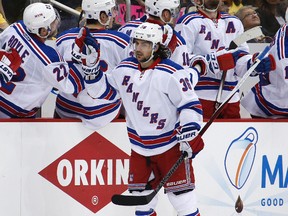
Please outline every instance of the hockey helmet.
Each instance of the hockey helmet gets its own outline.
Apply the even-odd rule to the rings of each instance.
[[[147,41],[152,42],[153,47],[155,47],[155,45],[162,42],[163,34],[163,32],[162,27],[156,24],[145,22],[138,26],[133,32],[131,37],[133,44],[135,39],[138,39]]]
[[[116,9],[116,5],[115,0],[83,0],[82,3],[82,9],[84,13],[84,17],[88,19],[94,19],[99,21],[100,19],[100,14],[102,11],[106,13],[108,17],[113,17]]]
[[[44,28],[50,32],[51,30],[51,23],[55,21],[56,17],[57,19],[56,13],[52,5],[39,2],[28,5],[25,9],[23,15],[23,21],[26,26],[28,31],[41,37],[39,33],[40,28]]]
[[[179,12],[180,1],[178,0],[145,0],[145,9],[146,13],[147,13],[154,16],[159,17],[161,18],[163,10],[169,10],[171,14],[172,17],[174,18],[178,16]]]

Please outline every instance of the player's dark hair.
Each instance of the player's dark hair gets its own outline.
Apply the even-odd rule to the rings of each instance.
[[[86,22],[87,26],[89,24],[95,24],[99,23],[99,21],[94,19],[87,19]]]
[[[154,51],[154,56],[153,58],[154,60],[159,57],[162,59],[165,59],[170,58],[171,54],[171,50],[169,48],[162,44],[158,43],[159,47],[157,51],[155,53]]]
[[[86,19],[86,23],[87,25],[90,24],[97,24],[100,22],[98,20],[94,19]],[[80,15],[78,19],[78,27],[80,27],[80,25],[84,12],[85,11],[81,11]],[[105,11],[101,11],[100,14],[101,15],[103,13],[105,13]]]

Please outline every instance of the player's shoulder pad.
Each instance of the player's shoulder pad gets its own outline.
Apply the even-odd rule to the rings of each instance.
[[[108,32],[113,32],[111,33],[118,37],[124,40],[129,44],[130,40],[130,37],[126,34],[122,33],[124,32],[120,32],[113,30],[108,30]]]
[[[118,31],[121,31],[127,27],[136,27],[143,23],[144,22],[148,19],[148,16],[147,15],[143,15],[143,16],[137,19],[133,20],[130,21],[121,26]]]
[[[127,34],[113,30],[100,30],[93,32],[92,30],[91,33],[96,39],[102,39],[110,42],[114,42],[115,43],[123,48],[127,47],[129,44],[130,38]]]
[[[178,70],[182,70],[183,68],[182,66],[173,61],[169,59],[163,59],[158,63],[160,64],[157,64],[155,68],[161,71],[167,72],[171,74],[172,74],[178,71]]]
[[[47,56],[48,55],[50,60],[52,61],[50,62],[63,62],[64,60],[63,58],[58,51],[57,51],[53,48],[48,46],[44,49],[43,50],[46,54],[47,52]]]
[[[230,18],[231,20],[231,18],[240,20],[237,16],[229,14],[230,13],[224,12],[220,12],[220,17],[221,19],[225,19]]]
[[[56,44],[58,45],[62,42],[66,40],[74,39],[73,40],[77,37],[77,36],[80,30],[80,28],[76,27],[74,28],[73,28],[66,30],[62,32],[58,35],[57,34],[56,40]]]
[[[77,33],[78,34],[80,30],[80,28],[78,27],[73,27],[75,28],[68,29],[60,33],[57,37],[58,38],[66,34]]]
[[[182,37],[179,32],[178,32],[173,29],[173,34],[176,36],[177,40],[177,44],[186,45],[186,42],[184,38],[183,39],[183,35]]]
[[[191,11],[193,12],[190,12],[186,14],[185,14],[178,19],[177,24],[188,24],[191,20],[199,18],[203,18],[203,15],[200,13],[196,11]]]
[[[115,68],[124,68],[122,67],[137,69],[138,67],[139,62],[138,61],[135,57],[129,57],[127,58],[122,60],[118,66]]]

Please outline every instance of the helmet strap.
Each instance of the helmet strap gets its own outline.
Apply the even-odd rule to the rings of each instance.
[[[144,64],[145,64],[149,62],[149,61],[153,59],[155,50],[156,48],[156,44],[154,44],[152,48],[151,54],[149,58],[144,62],[140,62]]]

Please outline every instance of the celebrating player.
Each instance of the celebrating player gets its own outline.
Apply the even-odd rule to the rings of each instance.
[[[35,117],[38,110],[44,102],[53,87],[71,94],[77,92],[83,87],[78,81],[82,77],[78,77],[73,71],[69,71],[68,65],[54,49],[44,44],[46,39],[55,35],[60,21],[54,9],[50,4],[38,3],[34,3],[25,8],[23,16],[23,20],[11,25],[1,34],[0,41],[1,48],[7,50],[14,48],[19,54],[21,58],[21,64],[19,68],[14,66],[15,73],[7,79],[0,78],[1,82],[0,97],[1,106],[0,107],[0,118],[31,118]],[[15,58],[8,57],[10,61],[15,62]]]
[[[114,0],[82,0],[82,8],[86,22],[86,28],[82,29],[78,28],[74,28],[66,31],[59,35],[56,42],[57,48],[66,61],[70,61],[74,70],[80,72],[81,74],[82,68],[81,62],[80,47],[83,41],[86,36],[95,38],[101,48],[101,54],[99,57],[99,66],[101,71],[107,73],[119,64],[121,60],[129,56],[129,38],[126,34],[108,29],[112,27],[113,18],[117,13]],[[111,121],[119,111],[121,102],[112,94],[108,97],[100,97],[96,99],[92,99],[87,93],[86,88],[78,94],[69,94],[62,92],[57,95],[55,117],[66,118],[80,118],[84,124],[89,127],[95,129],[102,127]],[[81,35],[77,38],[79,31]],[[73,57],[75,63],[71,62]],[[75,38],[76,40],[76,44],[74,44]]]
[[[226,13],[217,11],[221,0],[193,0],[197,7],[197,12],[191,12],[181,17],[175,27],[175,30],[178,31],[185,40],[187,44],[188,50],[191,54],[202,55],[206,56],[209,62],[211,62],[209,66],[209,72],[200,78],[198,83],[195,89],[203,107],[203,114],[204,118],[210,118],[215,110],[216,99],[222,76],[223,69],[220,66],[222,65],[213,62],[213,58],[216,58],[218,50],[228,48],[230,44],[230,42],[242,33],[243,33],[243,25],[239,19]],[[240,118],[240,109],[239,94],[237,93],[230,101],[222,112],[222,118]],[[231,90],[236,86],[238,78],[233,66],[227,73],[223,89],[222,98],[226,98]],[[235,65],[240,53],[235,52],[234,58],[232,60],[233,62],[224,62],[227,64]],[[249,51],[247,44],[240,45],[238,50]],[[214,55],[209,55],[214,52]]]
[[[134,51],[134,56],[124,60],[109,74],[103,74],[101,70],[91,73],[93,79],[86,80],[86,88],[91,97],[96,98],[114,89],[122,100],[126,113],[126,121],[128,134],[132,148],[129,173],[128,190],[136,196],[148,194],[154,189],[180,156],[182,151],[186,152],[188,156],[164,186],[171,203],[180,216],[191,215],[196,216],[200,215],[197,205],[195,191],[195,182],[191,160],[204,146],[204,142],[193,142],[202,125],[202,110],[201,105],[190,81],[190,72],[185,70],[182,66],[168,59],[169,51],[162,43],[162,29],[159,25],[146,22],[138,26],[132,33],[131,41]],[[156,215],[155,209],[157,202],[157,195],[149,204],[136,207],[135,215]]]
[[[287,71],[288,61],[288,54],[286,50],[288,45],[288,25],[283,25],[278,31],[274,37],[274,41],[270,50],[270,58],[274,57],[276,64],[274,62],[274,68],[272,65],[270,73],[268,70],[264,73],[259,73],[260,80],[244,97],[241,101],[241,105],[248,111],[253,118],[269,118],[273,119],[280,118],[288,118],[288,103],[287,99],[288,91]],[[267,65],[271,64],[268,60]]]

